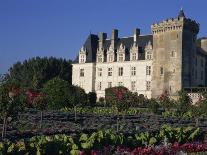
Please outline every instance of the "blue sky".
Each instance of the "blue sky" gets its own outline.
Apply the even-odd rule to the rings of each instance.
[[[207,36],[207,1],[205,0],[0,0],[0,73],[5,73],[11,65],[18,61],[22,61],[31,57],[40,56],[51,56],[60,57],[68,59],[74,59],[85,40],[90,32],[96,34],[99,32],[107,32],[109,38],[111,35],[111,30],[115,28],[119,29],[119,36],[128,36],[132,35],[133,29],[137,27],[141,28],[141,34],[150,34],[150,25],[155,22],[158,22],[164,19],[177,16],[178,12],[182,6],[186,15],[186,16],[194,19],[200,23],[200,30],[199,37],[203,36]]]

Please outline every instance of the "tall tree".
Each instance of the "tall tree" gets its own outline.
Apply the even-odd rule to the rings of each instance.
[[[9,70],[9,77],[10,79],[14,79],[20,82],[23,87],[27,87],[37,89],[42,88],[45,83],[55,77],[59,77],[59,78],[69,82],[71,85],[72,77],[72,67],[70,59],[69,61],[64,59],[51,57],[49,58],[45,57],[41,58],[40,57],[36,57],[30,59],[23,62],[18,62],[13,65]]]

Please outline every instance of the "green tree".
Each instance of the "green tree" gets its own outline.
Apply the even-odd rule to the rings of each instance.
[[[55,110],[60,109],[66,106],[66,105],[69,101],[70,96],[69,91],[70,93],[70,86],[69,82],[68,82],[57,77],[53,79],[48,81],[44,86],[42,90],[43,93],[46,94],[48,103],[48,108],[51,109]]]
[[[177,111],[178,115],[182,115],[191,109],[192,104],[192,100],[191,99],[188,95],[187,92],[183,91],[179,91],[178,94],[179,96],[177,102]]]
[[[23,101],[22,101],[24,97],[23,98],[23,93],[20,89],[20,88],[15,85],[14,84],[13,86],[11,81],[6,81],[2,83],[1,82],[0,89],[0,114],[1,118],[3,121],[2,138],[3,140],[5,136],[7,128],[8,120],[9,117],[13,119],[17,117],[19,112],[20,112],[23,110],[24,106]]]
[[[88,101],[88,105],[92,107],[96,105],[97,95],[95,92],[89,92],[87,95]]]
[[[148,101],[147,107],[151,110],[152,113],[157,114],[158,112],[158,110],[160,106],[158,102],[157,103],[156,99],[153,99],[153,98],[149,100]]]
[[[22,62],[18,62],[13,65],[9,70],[9,79],[16,80],[21,83],[22,86],[25,87],[29,88],[38,89],[42,88],[45,83],[50,80],[56,77],[60,77],[59,78],[69,82],[69,84],[71,84],[72,78],[72,67],[70,59],[69,61],[64,59],[59,59],[52,57],[49,58],[45,57],[43,58],[37,57],[29,59]]]
[[[76,122],[77,118],[77,107],[81,105],[83,105],[83,106],[87,104],[87,95],[84,90],[84,89],[81,88],[77,86],[72,86],[74,85],[70,86],[69,97],[70,95],[69,100],[67,103],[66,107],[70,107],[72,106],[74,110],[75,120]]]
[[[165,111],[169,111],[170,109],[175,108],[175,105],[173,100],[172,99],[171,100],[167,91],[164,91],[158,99],[159,100],[159,104],[163,107]]]

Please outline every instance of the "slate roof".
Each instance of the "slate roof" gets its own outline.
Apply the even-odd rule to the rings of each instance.
[[[85,42],[83,46],[86,50],[87,51],[86,62],[86,63],[95,62],[96,60],[96,54],[98,46],[98,39],[99,41],[98,35],[90,34]],[[126,37],[122,38],[118,38],[115,51],[119,48],[122,43],[125,46],[126,50],[126,61],[129,61],[129,51],[131,47],[132,47],[134,42],[133,37]],[[139,35],[138,43],[140,56],[139,59],[144,59],[144,48],[150,40],[153,46],[153,36],[151,35],[141,35],[140,37]],[[106,55],[107,49],[109,49],[111,42],[111,40],[110,39],[106,39],[103,46],[104,48],[104,55],[105,60],[103,61],[106,61]],[[79,59],[78,56],[77,56],[73,63],[78,63]],[[116,57],[116,51],[115,53],[115,59]]]

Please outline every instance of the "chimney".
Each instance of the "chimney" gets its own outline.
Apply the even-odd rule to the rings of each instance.
[[[118,30],[117,29],[113,29],[112,31],[111,44],[114,49],[116,48],[117,41],[118,39]]]
[[[134,35],[133,33],[134,41],[134,42],[138,42],[138,40],[140,33],[140,29],[136,28],[135,30],[134,28]]]
[[[207,51],[207,39],[201,39],[201,47],[206,53]]]
[[[99,48],[103,48],[104,43],[107,37],[107,33],[105,33],[101,32],[100,34],[99,32]]]

